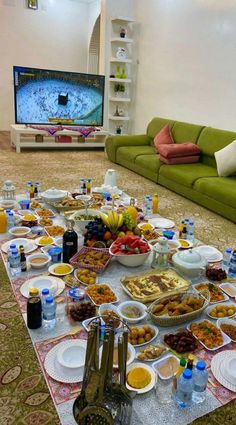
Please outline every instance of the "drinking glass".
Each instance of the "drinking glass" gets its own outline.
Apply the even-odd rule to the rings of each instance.
[[[55,299],[57,307],[56,310],[56,320],[59,322],[63,322],[66,316],[67,301],[66,296],[62,295],[63,296],[59,296],[56,300]]]
[[[168,376],[169,377],[165,378],[159,376],[158,372],[156,372],[156,388],[155,386],[157,401],[161,404],[167,404],[171,402],[172,400],[173,376],[174,377],[173,371],[171,367],[170,366]]]

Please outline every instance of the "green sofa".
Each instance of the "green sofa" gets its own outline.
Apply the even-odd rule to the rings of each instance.
[[[226,177],[218,177],[214,153],[221,149],[236,139],[236,132],[233,132],[187,123],[156,117],[148,125],[146,135],[109,136],[106,141],[106,150],[108,157],[111,161],[121,165],[181,195],[229,219],[236,223],[236,176]],[[201,150],[201,157],[200,162],[192,164],[171,165],[167,165],[160,161],[153,147],[153,138],[166,124],[170,124],[173,137],[176,143],[192,142],[197,144]]]

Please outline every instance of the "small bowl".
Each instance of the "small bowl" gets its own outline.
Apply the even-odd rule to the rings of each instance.
[[[9,232],[12,236],[17,237],[26,237],[31,231],[32,230],[28,227],[22,226],[16,226],[9,229]]]
[[[71,218],[69,219],[73,219],[75,223],[74,228],[81,233],[84,233],[86,229],[86,227],[91,220],[92,219],[85,220],[87,219],[76,219],[76,217],[87,214],[85,209],[82,209],[77,211],[69,217]],[[100,211],[98,210],[92,209],[88,209],[87,211],[88,215],[92,216],[96,217],[100,217]]]
[[[142,320],[147,316],[147,311],[146,307],[142,303],[135,301],[124,301],[126,302],[122,302],[118,307],[118,313],[121,318],[126,321],[130,323],[137,323]],[[131,307],[135,307],[140,311],[141,315],[138,317],[132,317],[132,318],[125,315],[126,314],[121,311],[125,308],[128,308],[129,306]]]
[[[81,342],[82,341],[71,340],[70,342],[60,349],[58,350],[57,355],[57,359],[58,361],[63,367],[71,369],[76,369],[81,367],[84,366],[85,362],[86,348],[86,344]]]
[[[17,207],[15,206],[19,204],[14,200],[1,200],[0,203],[0,207],[6,209],[11,209],[15,207]]]
[[[163,232],[163,236],[167,238],[168,240],[172,240],[175,234],[175,232],[170,230],[166,230],[164,231]]]
[[[51,259],[50,255],[49,255],[42,253],[34,253],[36,254],[29,255],[27,258],[28,263],[29,263],[32,268],[39,269],[44,267],[50,263]],[[32,260],[38,258],[46,259],[45,260],[45,262],[41,263],[34,263]]]
[[[162,375],[158,368],[158,366],[160,366],[165,363],[168,359],[168,358],[172,358],[176,360],[177,364],[177,369],[175,373],[176,374],[178,370],[178,364],[179,360],[175,355],[171,354],[167,354],[166,356],[160,359],[159,359],[152,364],[152,367],[154,371],[158,374],[161,379],[166,380],[164,379],[168,379],[173,375],[167,376]]]

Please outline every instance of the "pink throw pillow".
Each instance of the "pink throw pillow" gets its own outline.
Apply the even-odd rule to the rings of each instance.
[[[187,156],[200,155],[200,151],[199,147],[195,144],[191,143],[183,143],[181,144],[164,144],[160,146],[159,147],[159,151],[160,155],[166,158],[172,158],[183,157]]]
[[[174,144],[174,141],[171,133],[171,129],[169,124],[167,124],[167,125],[163,127],[161,131],[155,136],[154,141],[154,146],[156,150],[157,154],[159,151],[159,147],[164,144]]]
[[[166,164],[171,165],[180,164],[184,164],[195,163],[199,161],[200,157],[199,155],[190,156],[186,156],[171,158],[167,158],[160,155],[159,157],[160,161],[164,162]]]

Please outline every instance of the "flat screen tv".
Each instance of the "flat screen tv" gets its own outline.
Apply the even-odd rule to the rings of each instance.
[[[41,125],[50,124],[74,125],[83,126],[103,126],[104,85],[105,77],[100,75],[87,74],[83,73],[66,72],[15,66],[13,67],[14,79],[15,119],[16,124],[37,124]]]

